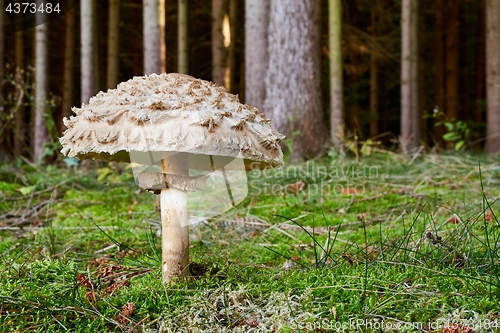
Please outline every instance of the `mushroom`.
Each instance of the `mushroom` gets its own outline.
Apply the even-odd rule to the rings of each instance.
[[[60,151],[65,155],[82,159],[95,159],[124,162],[133,162],[144,166],[133,170],[139,187],[160,194],[162,237],[162,276],[164,282],[169,282],[173,277],[188,274],[189,254],[189,242],[186,192],[202,189],[206,177],[190,176],[189,170],[202,170],[211,171],[235,168],[234,159],[241,160],[242,169],[246,171],[257,168],[280,167],[283,163],[283,154],[279,145],[285,137],[272,129],[271,121],[256,109],[240,103],[238,96],[226,92],[225,87],[183,74],[172,73],[137,77],[119,84],[117,88],[102,92],[91,98],[88,105],[83,104],[81,108],[73,108],[74,116],[62,120],[67,129],[59,140],[64,148]]]

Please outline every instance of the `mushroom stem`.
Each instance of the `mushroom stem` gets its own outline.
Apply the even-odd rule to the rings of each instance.
[[[162,228],[162,277],[164,283],[168,283],[174,277],[182,275],[188,275],[189,253],[189,240],[188,227],[187,204],[187,197],[186,192],[173,188],[162,189],[160,195],[161,216]],[[162,160],[162,172],[166,174],[183,175],[188,175],[188,164],[187,155],[183,153],[178,153],[172,156],[165,156]]]

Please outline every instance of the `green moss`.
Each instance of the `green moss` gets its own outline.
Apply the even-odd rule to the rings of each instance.
[[[359,161],[326,159],[280,171],[252,172],[249,176],[249,197],[236,208],[197,227],[192,227],[191,270],[193,277],[165,286],[161,283],[160,260],[160,239],[156,236],[159,214],[154,209],[155,195],[138,191],[126,169],[118,170],[118,176],[97,181],[101,171],[60,169],[53,166],[36,170],[26,165],[0,166],[0,194],[10,199],[0,202],[0,214],[7,218],[0,233],[0,331],[58,332],[65,329],[77,332],[123,331],[138,325],[144,330],[165,329],[177,322],[195,331],[245,332],[251,327],[240,320],[255,319],[265,325],[280,325],[277,332],[295,332],[300,323],[303,332],[320,331],[313,326],[321,319],[334,323],[348,323],[354,320],[371,320],[378,316],[394,322],[425,322],[474,312],[477,320],[498,316],[500,244],[499,211],[500,181],[494,160],[481,157],[481,178],[476,156],[426,156],[409,164],[404,157],[381,154]],[[110,293],[106,291],[111,282],[99,276],[100,269],[121,266],[121,280],[129,282]],[[129,301],[136,305],[129,324],[119,324],[116,317]],[[289,193],[286,186],[300,181],[306,183],[303,191]],[[204,327],[192,327],[194,313],[206,319]],[[93,290],[78,281],[78,274],[91,279]],[[34,194],[23,196],[18,189],[34,185]],[[450,223],[453,213],[461,218]],[[27,218],[16,225],[23,213]],[[277,308],[265,312],[269,304]]]

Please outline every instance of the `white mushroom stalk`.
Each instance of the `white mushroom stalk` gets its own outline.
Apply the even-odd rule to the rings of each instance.
[[[164,282],[167,283],[174,277],[188,274],[187,268],[189,264],[189,233],[188,228],[187,197],[186,192],[181,189],[173,188],[166,188],[161,190],[160,197],[160,202],[162,233],[162,277]],[[163,174],[188,175],[188,162],[187,155],[182,153],[172,157],[165,157],[161,162]]]
[[[256,109],[239,102],[238,96],[227,93],[224,87],[182,74],[167,74],[136,77],[120,84],[114,89],[99,93],[80,108],[72,108],[75,115],[63,121],[67,128],[60,140],[65,155],[82,159],[97,159],[137,163],[144,166],[135,174],[137,185],[160,195],[162,227],[162,265],[163,281],[168,282],[174,277],[188,274],[189,254],[188,221],[186,191],[196,191],[203,188],[205,177],[190,177],[189,170],[204,170],[208,172],[221,169],[227,185],[226,171],[237,164],[231,163],[235,158],[243,160],[244,169],[278,167],[283,164],[283,156],[280,146],[284,136],[272,129],[271,121]],[[229,198],[233,199],[228,185]]]

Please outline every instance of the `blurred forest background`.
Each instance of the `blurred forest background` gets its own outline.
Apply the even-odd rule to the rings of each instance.
[[[59,152],[58,138],[64,130],[61,118],[71,116],[71,107],[85,103],[100,90],[106,90],[135,76],[163,72],[180,72],[224,85],[229,92],[239,95],[242,101],[258,108],[274,121],[275,128],[287,135],[286,145],[296,160],[331,150],[358,152],[358,148],[389,147],[406,153],[429,147],[441,149],[471,149],[493,153],[500,152],[500,0],[167,0],[83,0],[79,1],[48,1],[60,5],[61,13],[39,13],[34,16],[13,12],[15,1],[3,1],[0,26],[0,159],[23,156],[39,162]]]

